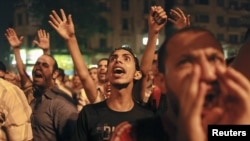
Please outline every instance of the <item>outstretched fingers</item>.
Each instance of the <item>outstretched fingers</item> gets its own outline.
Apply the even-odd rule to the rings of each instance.
[[[179,12],[174,9],[171,9],[170,12],[170,14],[173,18],[173,20],[177,20],[182,17],[180,13],[177,13]]]
[[[53,15],[50,14],[50,16],[49,14],[50,20],[48,21],[51,26],[55,29],[57,29],[57,27],[59,24],[56,20]]]
[[[62,21],[62,20],[58,15],[55,10],[52,10],[52,14],[49,15],[50,18],[49,23],[55,30],[58,26]]]
[[[55,10],[52,10],[52,14],[54,18],[57,22],[57,23],[61,23],[63,21],[59,16]],[[61,11],[61,10],[60,9],[60,11]]]
[[[201,74],[199,66],[195,65],[193,69],[192,73],[189,74],[189,76],[187,76],[183,83],[183,89],[181,95],[179,95],[180,101],[180,105],[183,110],[183,111],[186,116],[194,112],[197,112],[202,109],[200,108],[198,107],[202,107],[203,101],[201,98],[201,97],[205,97],[200,95],[204,95],[200,93],[205,93],[203,89],[203,87],[200,82],[200,76]],[[198,104],[197,101],[197,100],[199,100]]]
[[[186,16],[183,11],[179,8],[177,7],[175,11],[177,12],[175,13],[179,15],[179,17],[184,17],[182,18],[186,17]]]
[[[12,28],[8,28],[6,31],[5,35],[10,45],[15,48],[20,46],[24,38],[22,35],[19,39],[14,29]]]
[[[179,8],[174,8],[176,9],[171,9],[170,14],[172,17],[173,18],[168,18],[168,22],[169,21],[175,25],[177,29],[181,29],[185,27],[190,26],[190,15],[185,15],[183,11]]]
[[[228,74],[232,79],[233,80],[237,83],[242,86],[242,88],[246,89],[244,90],[249,90],[250,88],[249,86],[250,84],[249,80],[242,74],[234,69],[230,67],[228,69]]]
[[[15,36],[16,34],[13,28],[8,28],[6,31],[7,35],[10,36]]]
[[[246,79],[243,75],[232,68],[228,67],[226,71],[224,74],[222,68],[218,66],[217,71],[219,77],[221,82],[223,83],[224,89],[227,89],[228,94],[226,95],[230,95],[234,97],[237,97],[243,100],[250,100],[250,84],[247,78]]]
[[[65,23],[67,20],[65,13],[63,9],[60,9],[61,14],[62,18],[62,19]]]
[[[69,25],[72,25],[73,24],[72,15],[70,13],[68,16],[68,20],[67,21]]]

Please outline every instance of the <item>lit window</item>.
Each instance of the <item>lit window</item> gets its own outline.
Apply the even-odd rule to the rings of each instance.
[[[147,45],[148,39],[148,37],[143,37],[142,40],[143,45]],[[156,45],[160,44],[159,43],[159,39],[157,37]]]

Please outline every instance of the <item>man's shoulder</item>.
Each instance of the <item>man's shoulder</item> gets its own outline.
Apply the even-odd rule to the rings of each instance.
[[[23,102],[22,103],[26,102],[26,98],[23,91],[17,86],[13,84],[12,83],[2,79],[0,79],[0,99],[2,94],[3,97],[3,94],[5,98],[12,99],[13,102],[13,99],[19,99]]]
[[[154,115],[154,112],[150,109],[144,106],[143,106],[140,104],[136,102],[135,103],[134,110],[143,112],[149,114]]]
[[[109,111],[107,106],[106,101],[102,101],[97,103],[92,104],[88,104],[84,106],[80,113],[82,114],[93,115],[99,115],[105,113]]]
[[[91,104],[87,104],[86,107],[85,105],[83,109],[88,110],[92,110],[90,109],[94,110],[97,110],[105,108],[107,108],[107,106],[106,101],[102,101],[100,102]]]
[[[20,91],[22,90],[17,86],[1,78],[0,81],[0,86],[1,90],[0,88],[1,91],[5,91],[13,89],[16,89]]]
[[[45,92],[45,94],[46,98],[51,100],[56,103],[60,105],[62,104],[63,105],[70,105],[74,107],[76,107],[76,101],[71,97],[61,90],[56,87],[54,87],[49,90]]]

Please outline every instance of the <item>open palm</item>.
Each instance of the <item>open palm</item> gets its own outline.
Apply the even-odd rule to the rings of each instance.
[[[58,14],[57,14],[55,10],[53,10],[51,15],[48,17],[50,17],[49,24],[57,31],[60,36],[66,40],[75,35],[74,26],[73,24],[71,14],[70,16],[69,14],[67,19],[65,13],[63,9],[60,9],[61,15],[61,16],[60,18]]]
[[[8,28],[6,31],[5,35],[11,47],[16,48],[20,47],[21,43],[22,45],[23,40],[23,36],[22,36],[19,38],[18,38],[16,33],[14,29],[12,28]]]

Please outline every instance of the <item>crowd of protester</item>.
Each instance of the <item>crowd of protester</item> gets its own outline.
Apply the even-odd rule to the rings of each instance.
[[[27,73],[19,51],[23,41],[23,36],[18,37],[16,31],[12,28],[6,29],[5,35],[14,52],[18,74],[7,71],[5,65],[0,61],[0,140],[19,141],[104,141],[108,140],[117,141],[207,141],[207,125],[212,124],[236,124],[250,124],[250,65],[245,61],[249,59],[250,47],[250,37],[249,28],[246,33],[245,42],[240,49],[237,55],[227,60],[224,56],[222,46],[210,31],[203,28],[193,27],[190,23],[190,15],[186,15],[180,8],[171,9],[168,15],[161,6],[151,6],[148,18],[148,41],[141,60],[137,58],[132,49],[128,47],[119,47],[114,49],[107,58],[101,58],[97,63],[97,67],[89,68],[81,54],[75,32],[72,16],[65,13],[63,9],[58,12],[54,10],[50,13],[48,23],[60,36],[65,42],[73,61],[75,72],[72,79],[68,78],[50,53],[50,34],[43,29],[37,31],[38,40],[32,42],[43,51],[43,55],[39,56],[34,65],[31,78]],[[176,27],[176,32],[171,36],[166,38],[161,46],[157,51],[156,44],[160,32],[169,21]]]

